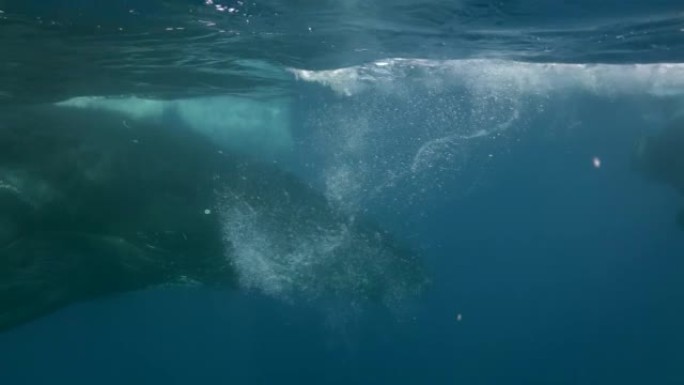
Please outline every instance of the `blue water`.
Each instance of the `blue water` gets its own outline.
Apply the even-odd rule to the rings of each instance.
[[[416,249],[432,283],[422,294],[391,306],[295,296],[275,291],[259,276],[235,291],[198,287],[161,287],[79,303],[0,334],[0,384],[23,384],[684,384],[684,234],[674,221],[683,200],[674,189],[641,176],[632,165],[634,145],[642,135],[659,131],[684,112],[684,5],[677,1],[604,2],[446,1],[238,2],[170,1],[0,1],[0,105],[3,113],[19,105],[67,102],[67,108],[119,111],[125,123],[158,118],[161,103],[176,103],[173,118],[232,149],[267,159],[298,175],[353,215],[368,216]],[[259,134],[220,135],[239,124]],[[259,120],[274,109],[288,113]]]

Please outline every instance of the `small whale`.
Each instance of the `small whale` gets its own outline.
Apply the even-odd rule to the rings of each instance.
[[[647,178],[656,182],[668,185],[684,196],[684,118],[680,118],[674,120],[664,129],[639,139],[636,143],[632,157],[634,168]],[[676,217],[676,223],[684,230],[684,209],[680,209]]]

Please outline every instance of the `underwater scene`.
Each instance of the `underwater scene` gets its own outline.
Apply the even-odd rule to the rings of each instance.
[[[229,384],[428,384],[499,385],[684,384],[684,4],[679,0],[602,1],[460,0],[0,0],[0,385]]]

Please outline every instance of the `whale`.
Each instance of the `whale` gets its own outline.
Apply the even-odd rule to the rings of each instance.
[[[675,117],[663,129],[644,135],[637,140],[633,150],[632,163],[635,169],[651,181],[671,187],[680,194],[684,196],[684,117]],[[680,209],[675,217],[675,221],[680,228],[684,229],[684,209]]]
[[[126,122],[121,115],[112,112],[66,109],[53,106],[29,106],[1,112],[0,129],[0,331],[9,330],[72,304],[126,292],[171,284],[200,284],[219,288],[255,290],[274,296],[340,297],[355,301],[377,301],[390,304],[420,293],[427,283],[426,274],[415,251],[369,219],[339,209],[313,186],[277,165],[225,150],[194,130],[164,122]]]

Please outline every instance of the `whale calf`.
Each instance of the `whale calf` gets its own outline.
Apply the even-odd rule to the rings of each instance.
[[[91,111],[79,111],[42,106],[3,111],[0,126],[0,330],[6,330],[76,302],[176,282],[190,282],[229,288],[245,287],[273,295],[298,295],[341,296],[356,300],[395,301],[419,293],[427,281],[419,260],[412,251],[374,224],[336,209],[323,195],[293,175],[274,166],[222,150],[205,137],[182,127],[149,123],[123,124],[120,114]]]
[[[679,117],[675,119],[665,128],[657,132],[639,139],[636,144],[633,156],[633,163],[638,171],[650,179],[670,186],[684,196],[684,118]],[[676,222],[684,230],[684,209],[680,209],[676,216]]]

